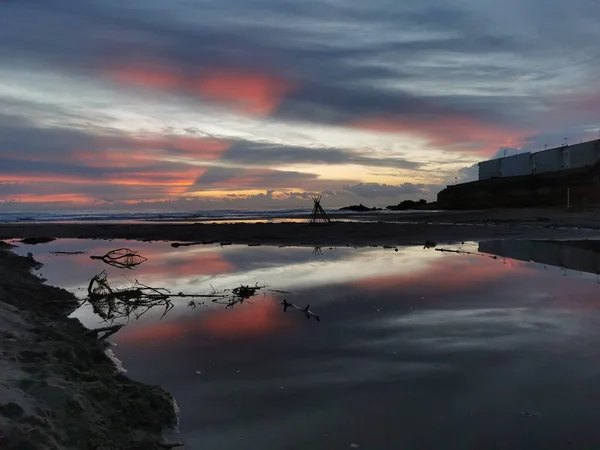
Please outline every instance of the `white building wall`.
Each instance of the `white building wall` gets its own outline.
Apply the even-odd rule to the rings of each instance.
[[[589,166],[593,165],[600,160],[600,143],[599,139],[594,141],[569,146],[569,168],[575,168]]]
[[[564,162],[563,164],[564,153],[563,148],[559,147],[535,153],[533,153],[531,157],[532,165],[531,173],[541,173],[560,170],[563,168]]]
[[[528,152],[507,157],[501,159],[501,172],[503,177],[517,176],[522,175],[531,174],[531,153]]]
[[[501,159],[495,159],[493,160],[485,161],[478,163],[479,173],[479,180],[489,179],[495,177],[500,177],[502,176],[500,168],[501,166]]]

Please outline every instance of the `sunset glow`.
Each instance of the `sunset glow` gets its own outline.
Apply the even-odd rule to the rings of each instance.
[[[178,209],[258,209],[310,207],[306,193],[321,192],[328,208],[357,204],[382,207],[408,199],[435,200],[438,192],[450,183],[473,181],[477,175],[476,163],[508,152],[534,151],[562,144],[567,136],[572,142],[598,137],[600,106],[597,75],[599,61],[589,43],[600,37],[600,31],[592,27],[567,39],[556,34],[540,39],[533,29],[580,29],[580,21],[599,13],[593,2],[567,3],[551,0],[543,18],[534,6],[511,2],[502,10],[473,0],[442,7],[432,0],[413,5],[377,2],[359,7],[318,1],[298,10],[284,3],[268,7],[257,1],[201,4],[196,1],[148,4],[135,0],[127,7],[114,0],[86,6],[67,0],[59,5],[5,2],[0,17],[6,51],[0,57],[0,101],[5,107],[0,114],[0,200],[8,211],[44,209]],[[38,33],[29,29],[34,20]]]

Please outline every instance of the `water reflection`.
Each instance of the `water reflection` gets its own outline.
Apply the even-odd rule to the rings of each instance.
[[[176,397],[181,409],[181,432],[189,448],[250,449],[316,449],[349,448],[353,443],[367,449],[586,448],[600,441],[593,398],[600,394],[598,349],[600,342],[599,287],[593,275],[573,271],[569,277],[527,261],[452,254],[422,248],[376,249],[323,248],[320,255],[311,248],[228,247],[208,246],[172,249],[167,243],[59,241],[32,248],[22,247],[20,251],[36,251],[38,259],[49,263],[41,269],[48,282],[77,290],[99,270],[99,263],[85,255],[51,256],[50,251],[83,251],[96,255],[117,247],[131,247],[149,259],[135,270],[135,277],[179,291],[220,289],[255,283],[293,292],[287,299],[319,312],[321,322],[283,312],[280,295],[264,295],[229,310],[220,305],[191,309],[183,302],[162,319],[150,313],[113,336],[118,345],[115,351],[134,378],[162,385]],[[468,243],[462,250],[487,252],[491,248]],[[118,279],[124,272],[107,266],[109,276]],[[78,312],[83,320],[93,320],[85,312]]]
[[[566,241],[548,241],[522,240],[506,241],[496,240],[479,243],[479,250],[486,253],[523,261],[530,261],[567,269],[595,274],[600,274],[600,241],[592,240]]]

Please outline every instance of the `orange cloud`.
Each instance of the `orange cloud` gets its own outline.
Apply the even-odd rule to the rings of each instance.
[[[125,84],[163,90],[177,90],[198,96],[230,106],[246,114],[262,116],[271,114],[281,103],[286,96],[297,88],[297,84],[277,76],[255,71],[239,71],[228,69],[217,69],[208,71],[197,76],[188,75],[162,67],[148,65],[144,67],[115,67],[105,70],[105,76],[119,84]]]
[[[197,177],[202,174],[205,169],[196,169],[191,171],[164,174],[151,172],[130,172],[119,174],[115,174],[98,179],[82,176],[42,174],[20,175],[0,174],[0,183],[13,183],[17,184],[38,183],[52,183],[69,184],[92,185],[112,185],[135,186],[156,186],[179,187],[186,188],[192,184]]]
[[[15,195],[19,202],[26,203],[42,203],[46,202],[53,203],[91,203],[95,200],[88,195],[75,193],[63,193],[59,194],[39,194],[41,195],[23,194]]]
[[[105,75],[109,78],[119,83],[137,85],[159,89],[171,89],[180,88],[184,85],[182,76],[175,72],[161,67],[151,66],[146,67],[117,67],[106,70]]]
[[[296,89],[296,84],[273,76],[255,73],[216,70],[203,75],[195,87],[200,93],[209,98],[230,104],[244,112],[256,115],[267,115],[273,112],[280,104],[285,96]]]
[[[351,127],[378,132],[410,135],[425,138],[434,146],[449,150],[462,150],[466,152],[472,152],[485,156],[490,156],[503,147],[522,147],[532,132],[487,123],[474,117],[462,114],[437,118],[408,117],[403,119],[375,118],[351,123]]]

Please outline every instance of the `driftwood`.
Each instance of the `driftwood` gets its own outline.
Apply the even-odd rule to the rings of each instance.
[[[154,288],[140,284],[137,280],[131,287],[120,289],[113,289],[108,282],[106,272],[103,271],[91,279],[88,288],[88,301],[96,314],[105,320],[112,320],[125,318],[129,319],[132,315],[139,318],[149,310],[157,306],[163,306],[165,310],[163,317],[173,306],[169,299],[167,290]]]
[[[289,302],[285,299],[280,303],[282,304],[284,308],[284,312],[287,312],[288,307],[292,307],[297,310],[300,311],[306,315],[307,319],[314,318],[318,321],[320,321],[320,316],[317,315],[310,311],[310,305],[305,306],[307,307],[302,308],[294,304]]]
[[[91,279],[88,285],[88,297],[84,302],[88,302],[92,307],[93,311],[104,320],[111,321],[121,319],[129,319],[133,316],[136,320],[151,309],[157,307],[163,307],[164,311],[161,318],[173,308],[172,298],[226,298],[226,294],[214,294],[204,295],[200,294],[172,293],[167,288],[154,287],[143,284],[136,280],[127,288],[114,288],[109,284],[106,272],[102,271]]]
[[[94,313],[106,321],[138,319],[151,309],[159,307],[164,309],[161,319],[174,307],[172,298],[191,298],[187,307],[195,308],[205,302],[198,299],[210,299],[214,303],[224,305],[226,309],[245,302],[261,293],[284,294],[292,294],[287,291],[266,289],[266,287],[258,284],[252,285],[241,285],[235,288],[216,291],[213,287],[213,292],[209,294],[201,294],[171,293],[167,288],[154,287],[143,284],[136,280],[129,286],[124,288],[114,288],[109,283],[106,272],[102,271],[91,279],[87,287],[88,297],[82,302],[91,304]],[[290,307],[303,313],[308,319],[313,318],[320,322],[320,317],[311,311],[308,306],[302,308],[283,299],[284,313]],[[114,325],[88,331],[96,336],[102,333],[106,333],[99,339],[105,339],[119,330],[124,325]]]
[[[482,253],[476,252],[472,252],[461,250],[450,249],[440,248],[436,248],[435,251],[438,251],[444,253],[452,253],[466,255],[481,256],[488,257],[495,260],[499,257],[495,255],[489,255]]]
[[[101,256],[94,255],[90,256],[90,259],[101,260],[105,263],[114,267],[131,269],[141,264],[148,259],[138,254],[138,252],[127,248],[120,248],[118,249],[112,250]]]

